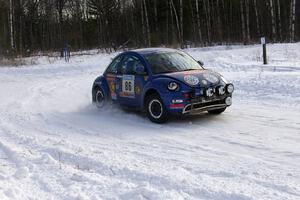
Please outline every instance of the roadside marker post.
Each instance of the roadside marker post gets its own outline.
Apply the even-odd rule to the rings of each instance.
[[[261,42],[263,49],[263,64],[267,64],[267,59],[266,44],[266,38],[265,37],[261,37]]]

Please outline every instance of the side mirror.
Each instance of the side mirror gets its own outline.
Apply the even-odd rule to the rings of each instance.
[[[142,75],[146,74],[145,67],[142,65],[138,65],[136,68],[136,73],[140,75]]]
[[[202,68],[204,65],[205,64],[201,61],[197,61]]]

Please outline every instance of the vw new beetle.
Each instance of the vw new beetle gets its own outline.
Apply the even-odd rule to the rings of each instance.
[[[228,83],[224,77],[217,73],[204,68],[202,62],[194,60],[191,56],[182,51],[173,49],[161,48],[149,48],[129,51],[120,54],[113,59],[103,74],[94,81],[92,89],[92,98],[93,102],[98,108],[102,108],[109,101],[117,103],[128,108],[138,109],[146,112],[147,116],[152,122],[159,123],[166,122],[170,115],[178,115],[195,114],[207,111],[212,114],[219,114],[232,104],[232,95],[234,88],[233,83]]]

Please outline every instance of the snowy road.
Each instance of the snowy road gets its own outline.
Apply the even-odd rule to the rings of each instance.
[[[96,110],[91,104],[91,85],[95,77],[103,71],[113,55],[76,56],[68,65],[59,60],[49,64],[45,58],[38,58],[39,65],[19,68],[0,68],[0,200],[13,199],[19,200],[34,199],[89,199],[93,200],[104,199],[229,199],[244,200],[253,199],[300,199],[300,43],[295,44],[278,44],[269,46],[269,66],[262,66],[259,60],[260,46],[243,47],[239,46],[190,49],[189,51],[195,58],[203,60],[207,67],[220,72],[236,85],[233,106],[220,116],[203,115],[181,119],[172,119],[169,123],[162,125],[152,124],[142,113],[128,112],[115,108],[102,111]]]

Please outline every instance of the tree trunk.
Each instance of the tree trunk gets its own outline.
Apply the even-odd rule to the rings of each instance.
[[[148,13],[147,6],[145,0],[143,0],[144,7],[145,17],[146,25],[147,41],[147,46],[150,47],[151,45],[150,30],[149,24]]]
[[[216,0],[216,4],[217,4],[216,8],[217,14],[216,12],[217,18],[217,30],[218,36],[218,40],[221,44],[223,42],[222,27],[220,15],[221,17],[221,14],[222,16],[220,7],[219,2],[220,4],[219,0]]]
[[[282,31],[281,16],[281,11],[280,2],[281,1],[277,0],[277,14],[278,28],[278,32],[279,40],[282,41]]]
[[[244,1],[240,1],[241,16],[242,30],[242,35],[244,44],[248,43],[247,42],[246,39],[246,28],[245,24],[244,9],[244,4],[243,6]]]
[[[195,26],[196,22],[195,21],[196,17],[194,16],[194,12],[192,2],[192,0],[188,0],[189,7],[191,14],[190,18],[191,20],[192,34],[191,38],[192,37],[193,44],[198,44],[198,34],[196,33],[197,31],[196,32],[197,27]]]
[[[10,46],[12,51],[16,50],[15,49],[14,35],[13,16],[13,5],[12,0],[10,0],[9,5],[10,5],[9,14],[9,18],[10,34]]]
[[[145,22],[144,18],[144,14],[143,1],[141,1],[141,15],[142,19],[141,17],[142,29],[142,34],[144,38],[146,35],[145,24],[144,20]],[[143,45],[145,45],[145,41],[143,39]]]
[[[250,41],[250,31],[249,16],[249,5],[250,7],[249,2],[249,0],[245,0],[246,6],[246,39],[248,44]]]
[[[63,10],[65,2],[65,0],[57,0],[57,7],[59,22],[59,41],[60,45],[59,43],[61,49],[63,48],[65,42],[66,42],[65,40],[63,28]],[[62,53],[62,49],[61,52],[61,56],[63,52]]]
[[[182,37],[181,33],[180,28],[178,17],[178,15],[175,7],[174,4],[173,0],[170,0],[171,4],[172,7],[174,12],[176,23],[178,35],[178,39],[180,43],[182,41]]]
[[[255,15],[256,23],[256,27],[257,31],[256,29],[257,35],[259,37],[261,37],[260,24],[258,10],[257,4],[257,0],[253,0],[254,6]]]
[[[229,15],[228,19],[229,18],[227,31],[227,35],[228,37],[227,42],[230,43],[228,42],[232,41],[233,38],[237,36],[232,34],[233,30],[236,30],[234,29],[233,16],[233,5],[232,1],[229,1],[229,12],[228,17]]]
[[[84,0],[83,10],[83,14],[84,16],[83,15],[85,22],[88,18],[87,9],[87,0]]]
[[[199,6],[199,0],[196,0],[196,13],[197,23],[197,27],[198,39],[201,44],[202,44],[202,36],[200,22]]]
[[[158,20],[157,5],[157,0],[154,0],[154,15],[155,27],[155,31],[158,32],[159,31],[158,26]]]
[[[22,21],[23,17],[23,0],[20,0],[20,7],[19,22],[19,51],[20,55],[23,55],[23,19]]]
[[[295,16],[296,0],[291,0],[290,11],[290,42],[294,42],[295,40]]]
[[[230,9],[230,1],[229,4],[229,8],[227,7],[225,7],[225,3],[224,0],[221,0],[221,4],[222,4],[221,6],[223,10],[224,14],[224,18],[223,23],[227,25],[223,26],[223,39],[226,44],[230,43],[229,42],[230,28],[230,19],[229,15]]]
[[[166,38],[166,44],[169,44],[169,12],[167,11],[171,10],[169,4],[170,4],[168,0],[167,2],[168,10],[167,9],[166,23],[166,36],[164,33],[164,35]]]
[[[97,32],[97,37],[98,47],[100,47],[102,43],[102,41],[101,37],[102,39],[101,34],[101,23],[100,14],[97,15],[97,21],[96,19],[97,23],[97,30],[96,28]]]
[[[169,0],[169,7],[170,13],[171,27],[171,35],[170,33],[171,37],[171,41],[170,39],[171,43],[172,44],[173,44],[175,36],[174,25],[173,11],[172,0]]]
[[[183,47],[183,5],[182,0],[179,0],[180,4],[180,37],[181,35],[180,39],[181,47]]]
[[[269,0],[269,3],[271,16],[272,32],[272,37],[273,41],[276,41],[276,29],[275,16],[274,11],[273,0]]]
[[[203,1],[204,5],[206,20],[207,37],[207,41],[209,45],[211,42],[211,30],[210,32],[211,28],[210,30],[211,25],[210,20],[210,9],[209,0],[207,0],[207,3],[206,0]]]

